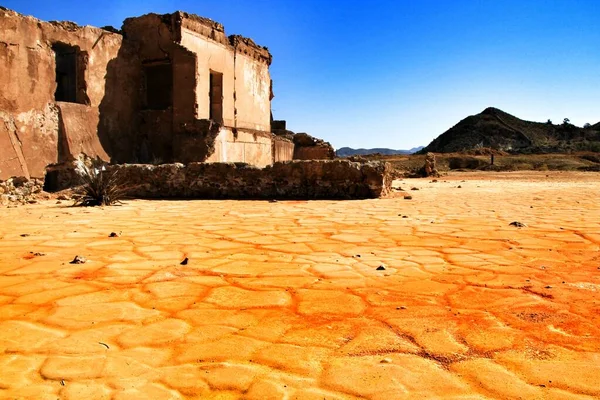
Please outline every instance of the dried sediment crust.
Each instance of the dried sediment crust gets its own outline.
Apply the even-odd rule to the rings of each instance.
[[[478,173],[446,176],[433,184],[430,178],[409,181],[420,189],[411,203],[398,198],[352,201],[159,201],[131,200],[118,207],[89,210],[52,202],[0,210],[0,390],[4,398],[216,398],[380,399],[401,398],[502,399],[525,398],[600,398],[600,315],[598,311],[600,225],[600,179],[596,174],[544,172],[494,175]],[[526,230],[507,225],[516,218],[527,223]],[[88,260],[82,264],[68,264],[77,255]]]

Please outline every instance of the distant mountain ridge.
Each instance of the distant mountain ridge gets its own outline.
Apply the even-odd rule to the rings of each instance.
[[[582,128],[566,123],[555,125],[550,122],[542,123],[522,120],[499,109],[488,107],[481,113],[467,117],[445,132],[440,135],[419,153],[432,152],[442,153],[467,151],[479,148],[490,148],[517,153],[544,153],[578,151],[599,151],[600,147],[600,122],[587,128]]]
[[[356,149],[348,147],[343,147],[335,151],[338,157],[344,157],[356,155],[365,155],[374,154],[378,153],[384,155],[408,154],[412,154],[417,152],[424,148],[423,146],[419,146],[408,150],[398,150],[386,148],[373,148],[369,149],[361,148]]]

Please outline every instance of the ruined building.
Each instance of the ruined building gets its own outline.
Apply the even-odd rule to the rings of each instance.
[[[14,175],[42,177],[47,165],[70,160],[81,154],[115,163],[210,162],[242,162],[263,167],[277,161],[291,160],[294,156],[294,140],[285,135],[273,135],[271,128],[272,83],[269,72],[271,56],[268,50],[241,36],[227,36],[222,25],[208,19],[182,12],[164,15],[150,14],[125,20],[121,31],[76,25],[70,22],[44,22],[0,7],[0,180]]]

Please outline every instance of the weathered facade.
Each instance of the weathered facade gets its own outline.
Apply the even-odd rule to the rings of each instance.
[[[14,175],[42,177],[47,165],[67,161],[81,154],[115,163],[220,162],[242,162],[261,167],[280,161],[292,160],[294,153],[294,141],[271,134],[271,112],[272,84],[269,72],[271,56],[268,50],[241,36],[226,36],[222,25],[208,19],[181,12],[163,15],[151,14],[125,20],[121,31],[79,26],[69,22],[44,22],[0,7],[0,152],[0,180]]]

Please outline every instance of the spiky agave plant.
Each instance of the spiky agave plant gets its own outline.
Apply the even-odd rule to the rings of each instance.
[[[82,184],[80,188],[79,197],[76,201],[75,205],[82,206],[107,206],[117,204],[124,197],[125,191],[117,170],[109,171],[103,166],[98,167],[81,165],[81,174]]]

